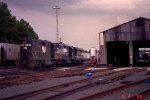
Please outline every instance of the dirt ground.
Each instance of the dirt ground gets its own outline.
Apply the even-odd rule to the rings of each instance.
[[[10,87],[11,86],[21,84],[25,84],[35,81],[39,81],[43,80],[47,78],[66,77],[83,75],[90,70],[91,71],[94,73],[95,72],[101,71],[106,69],[104,68],[95,70],[91,70],[92,66],[82,65],[78,65],[80,66],[63,67],[51,67],[49,68],[35,69],[21,70],[17,68],[3,69],[5,68],[1,69],[0,70],[0,88]],[[97,66],[97,68],[100,68],[100,66]]]

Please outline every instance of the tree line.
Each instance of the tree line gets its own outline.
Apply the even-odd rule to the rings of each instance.
[[[24,39],[39,39],[38,35],[36,33],[29,23],[23,19],[19,20],[17,20],[15,16],[12,16],[11,12],[8,8],[7,4],[2,2],[0,2],[0,42],[15,43],[19,43],[19,40]]]

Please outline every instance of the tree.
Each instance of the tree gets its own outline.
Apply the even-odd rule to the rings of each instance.
[[[11,15],[11,11],[8,8],[7,4],[6,3],[2,3],[1,1],[0,6],[0,42],[16,43],[18,43],[20,39],[26,39],[24,38],[34,39],[38,39],[38,35],[36,33],[33,29],[28,22],[23,19],[20,20],[20,21],[16,19],[16,17]]]
[[[23,19],[22,18],[18,24],[18,28],[19,26],[18,30],[21,34],[21,38],[27,38],[38,39],[38,35],[35,33],[33,29],[28,22]]]

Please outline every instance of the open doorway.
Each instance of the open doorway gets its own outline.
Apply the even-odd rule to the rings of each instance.
[[[114,66],[129,66],[129,42],[125,41],[120,41],[122,42],[118,41],[120,42],[116,41],[118,42],[108,42],[106,43],[107,49],[107,64],[112,64]]]

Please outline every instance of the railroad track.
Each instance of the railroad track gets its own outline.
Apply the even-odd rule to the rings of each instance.
[[[27,75],[25,74],[22,75],[20,72],[20,76],[18,71],[17,75],[9,76],[11,77],[6,77],[6,80],[5,78],[0,80],[1,88],[4,87],[11,86],[17,84],[21,84],[28,83],[34,81],[39,81],[45,78],[46,77],[56,76],[61,77],[67,76],[70,77],[68,76],[82,75],[79,73],[81,73],[80,71],[84,72],[82,71],[86,68],[87,68],[89,67],[85,67],[81,68],[68,70],[64,72],[63,73],[59,71],[46,72],[36,73],[31,74],[30,72],[28,76],[28,72]],[[9,74],[8,72],[7,76]],[[10,73],[12,73],[11,71]],[[13,74],[15,74],[14,72]]]
[[[150,89],[148,90],[147,90],[141,93],[144,98],[150,96]]]
[[[80,100],[96,100],[101,98],[102,97],[106,96],[110,94],[113,94],[115,92],[121,91],[121,90],[129,88],[140,84],[144,82],[144,80],[150,79],[150,78],[147,78],[133,82],[130,83],[125,85],[120,86],[110,89],[97,93],[92,95],[81,98]],[[146,94],[147,93],[148,95],[150,90],[144,92],[142,92]],[[135,99],[135,97],[131,99],[128,100],[136,100],[138,99]]]
[[[31,97],[37,95],[42,94],[40,93],[45,93],[51,91],[63,88],[79,83],[87,82],[88,81],[92,79],[95,79],[96,78],[105,76],[121,72],[125,72],[124,71],[129,73],[132,72],[138,72],[143,71],[145,70],[137,69],[130,69],[126,70],[122,70],[117,72],[113,72],[109,73],[111,72],[106,72],[102,74],[95,76],[94,76],[89,79],[90,78],[83,79],[76,81],[75,81],[68,83],[63,84],[51,87],[39,90],[26,93],[13,96],[4,98],[2,99],[9,100],[18,100]],[[100,84],[99,82],[95,82],[90,84],[74,89],[60,94],[55,95],[51,97],[46,98],[45,100],[47,100],[51,98],[51,99],[54,98],[63,97],[67,95],[69,95],[69,93],[72,93],[77,91],[81,91],[81,89],[83,90],[88,88],[89,87],[96,86],[94,85]],[[121,74],[119,77],[118,75],[113,77],[111,77],[106,80],[100,81],[104,84],[105,84],[109,83],[114,80],[119,80],[124,78],[132,74],[125,75],[127,74],[122,73],[124,74]]]
[[[44,100],[59,100],[57,99],[62,98],[66,96],[70,95],[74,93],[80,92],[87,89],[95,86],[101,84],[101,85],[104,84],[110,83],[110,81],[116,81],[121,80],[131,75],[127,75],[123,74],[121,75],[117,76],[119,75],[117,75],[106,79],[101,81],[94,82],[90,84],[88,84],[84,86],[79,87],[75,89],[64,92],[50,97],[45,98]]]
[[[127,99],[130,100],[137,100],[137,98],[142,99],[147,97],[150,96],[150,89],[149,89],[145,91],[141,93],[140,92],[137,96],[136,94],[133,98]]]
[[[25,84],[35,81],[40,81],[47,77],[51,78],[54,77],[52,78],[57,77],[64,77],[79,76],[84,75],[87,71],[84,69],[90,68],[86,66],[84,67],[80,65],[81,66],[75,66],[75,69],[69,69],[68,71],[68,69],[64,71],[57,71],[55,70],[51,72],[45,72],[45,71],[41,73],[29,73],[29,76],[28,74],[26,75],[22,74],[20,76],[18,72],[17,74],[19,75],[15,77],[12,77],[12,75],[9,79],[9,77],[6,79],[0,80],[0,86],[1,84],[0,88],[4,88],[10,86],[16,85]],[[104,70],[100,70],[104,72],[108,70],[109,69],[102,69]],[[98,72],[95,70],[90,71],[93,73]]]

